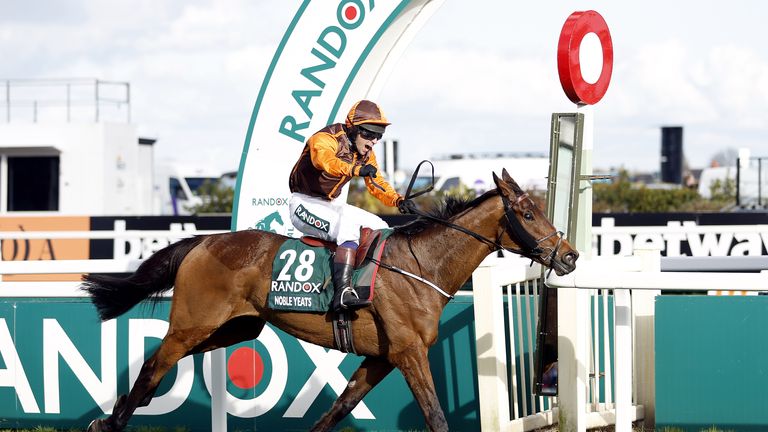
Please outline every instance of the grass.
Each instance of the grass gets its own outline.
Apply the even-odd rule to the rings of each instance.
[[[188,432],[187,428],[183,426],[168,427],[160,426],[137,426],[127,428],[127,432]],[[83,432],[83,429],[71,428],[59,429],[51,427],[42,426],[38,426],[30,429],[10,429],[8,428],[0,429],[0,432]],[[682,429],[671,427],[665,427],[657,431],[653,428],[647,428],[640,422],[636,422],[632,428],[632,432],[683,432]],[[615,432],[615,426],[608,426],[588,430],[591,432]],[[713,426],[708,428],[699,430],[699,432],[735,432],[731,430],[724,430]],[[554,426],[538,429],[532,432],[559,432],[558,425],[552,425]],[[355,428],[348,426],[339,430],[339,432],[359,432]],[[427,432],[420,430],[408,430],[400,432]]]
[[[188,432],[187,428],[182,426],[170,427],[172,428],[156,426],[139,426],[135,427],[128,427],[126,431],[133,432]],[[37,426],[30,429],[0,429],[0,432],[83,432],[85,429],[71,428],[60,429],[44,426]]]
[[[671,427],[667,427],[657,430],[653,428],[647,428],[639,422],[633,424],[632,431],[635,432],[683,432],[683,429]],[[608,426],[591,429],[587,429],[591,432],[615,432],[615,426]],[[713,426],[705,429],[702,429],[698,432],[733,432],[735,431],[719,429]],[[533,432],[559,432],[557,425],[550,426],[552,427],[538,429]]]

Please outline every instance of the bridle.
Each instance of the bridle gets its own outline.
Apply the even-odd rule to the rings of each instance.
[[[541,260],[545,262],[552,262],[562,244],[564,233],[556,229],[552,232],[537,240],[526,231],[519,220],[515,216],[515,212],[506,196],[500,193],[501,200],[504,206],[504,216],[506,219],[507,233],[512,232],[519,241],[518,242],[522,248],[521,250],[513,250],[510,248],[503,249],[518,253],[528,258],[533,259],[534,255],[540,257],[544,251],[540,244],[544,241],[554,236],[558,237],[555,247],[550,249],[550,253]],[[528,193],[525,193],[517,197],[516,203],[518,204],[524,199],[529,199]],[[500,244],[501,233],[495,243]]]
[[[532,260],[538,257],[544,262],[552,262],[562,244],[564,233],[555,229],[552,233],[548,234],[537,240],[526,231],[519,220],[515,216],[515,212],[510,202],[504,195],[499,192],[504,208],[504,217],[506,220],[506,229],[500,232],[498,237],[494,240],[483,236],[461,226],[425,213],[417,210],[415,214],[464,233],[490,246],[492,252],[503,250],[519,254]],[[555,246],[546,257],[541,257],[545,250],[539,244],[553,236],[557,236],[558,240]],[[514,240],[517,238],[517,242],[521,247],[521,249],[516,249],[505,246],[501,244],[501,238],[505,232]],[[517,197],[516,203],[518,204],[524,199],[528,199],[528,194],[526,193]]]
[[[544,262],[549,261],[550,274],[553,269],[554,258],[562,244],[564,233],[555,229],[553,232],[537,240],[526,231],[520,222],[515,216],[515,212],[507,198],[499,192],[504,206],[504,216],[506,220],[506,229],[502,230],[494,241],[459,225],[414,209],[413,213],[421,217],[428,219],[464,233],[490,246],[491,252],[495,252],[499,250],[504,250],[519,254],[532,260],[531,266],[535,258],[539,257]],[[384,263],[369,256],[368,259],[384,268],[418,280],[428,285],[450,300],[454,297],[433,283],[420,276],[391,265]],[[517,249],[506,247],[501,244],[501,238],[505,232],[512,238],[510,232],[517,236],[522,249]],[[540,243],[556,235],[558,240],[555,246],[545,258],[540,257],[544,250],[540,245]],[[527,192],[517,198],[516,204],[529,197]],[[411,253],[416,257],[411,248]]]

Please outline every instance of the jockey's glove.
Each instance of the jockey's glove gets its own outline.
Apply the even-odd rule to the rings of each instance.
[[[362,177],[366,177],[376,178],[377,174],[377,168],[370,164],[366,164],[359,169],[358,175]]]
[[[416,204],[411,200],[401,198],[397,204],[398,210],[403,214],[415,214],[416,210]]]

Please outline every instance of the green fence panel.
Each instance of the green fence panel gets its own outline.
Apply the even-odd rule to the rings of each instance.
[[[657,297],[655,308],[656,417],[657,430],[682,431],[720,430],[725,431],[768,431],[768,296],[728,296],[666,295]]]

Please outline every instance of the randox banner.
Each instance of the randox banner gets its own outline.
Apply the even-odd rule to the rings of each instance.
[[[168,328],[169,299],[155,305],[145,302],[116,319],[100,323],[91,302],[84,298],[42,302],[38,299],[16,299],[0,302],[0,428],[33,428],[39,426],[84,429],[92,419],[106,416],[111,410],[118,395],[127,393],[138,375],[142,364],[157,348]],[[267,324],[258,339],[226,348],[226,406],[229,430],[309,430],[347,386],[347,379],[359,365],[362,358],[302,342]],[[459,297],[448,304],[442,316],[440,337],[430,353],[430,364],[435,378],[437,394],[451,424],[459,430],[479,430],[479,410],[475,378],[477,374],[474,340],[474,316],[471,297]],[[211,355],[207,354],[184,357],[165,377],[150,404],[137,409],[130,426],[160,426],[170,431],[178,428],[191,432],[211,432]],[[393,372],[363,400],[338,427],[371,430],[419,430],[424,428],[424,419],[401,374]]]
[[[291,236],[295,234],[288,213],[288,177],[309,136],[327,125],[341,120],[356,100],[376,99],[390,70],[414,35],[430,15],[442,4],[442,0],[363,0],[313,1],[305,0],[301,4],[280,43],[265,76],[252,113],[240,164],[233,214],[232,229],[258,228]]]

